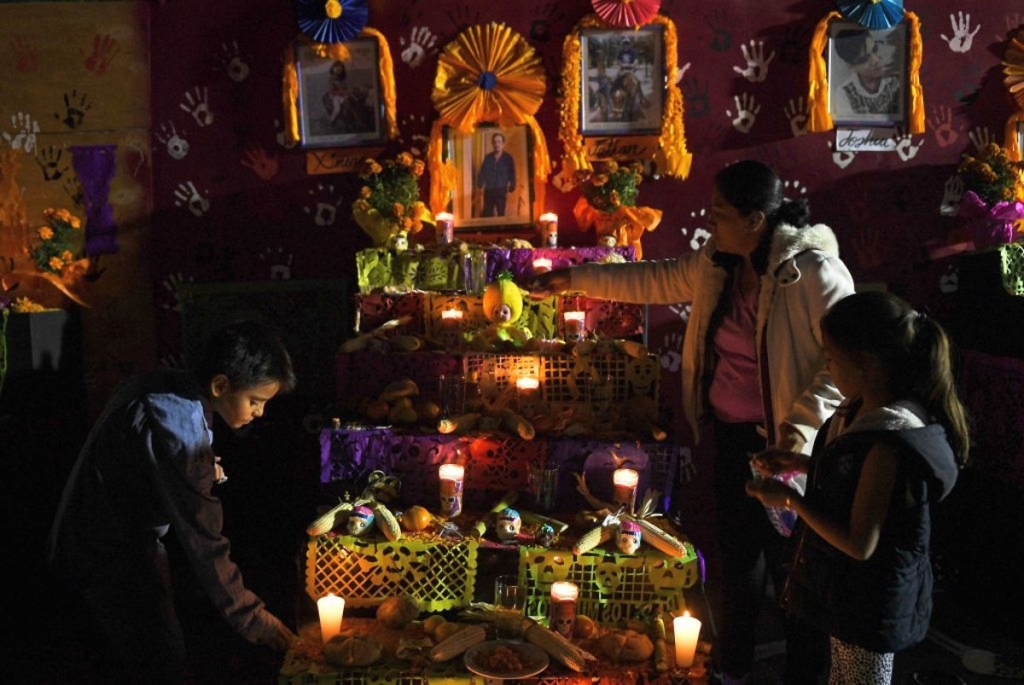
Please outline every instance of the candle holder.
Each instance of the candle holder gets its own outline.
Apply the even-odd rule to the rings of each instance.
[[[464,314],[463,310],[455,309],[448,309],[441,312],[441,328],[440,341],[447,351],[461,352],[463,347],[462,342],[462,325]]]
[[[565,329],[565,337],[567,341],[574,342],[582,342],[586,335],[586,313],[583,311],[568,311],[563,314]]]
[[[558,244],[558,218],[557,214],[551,213],[544,213],[539,217],[537,227],[542,239],[541,242],[544,247],[557,248]]]
[[[464,254],[463,269],[464,284],[467,294],[482,296],[487,284],[487,254],[485,250],[481,249],[472,249]]]
[[[517,379],[516,383],[517,399],[517,408],[519,413],[526,417],[535,416],[538,412],[538,408],[540,400],[539,381],[537,378],[528,377]]]
[[[635,506],[636,492],[639,479],[639,473],[632,469],[616,469],[613,473],[613,484],[614,488],[613,497],[613,501],[624,508],[630,513],[633,513]]]
[[[552,584],[550,592],[549,628],[571,641],[576,613],[579,590],[577,585],[563,581],[557,581]]]
[[[551,271],[552,267],[552,260],[547,258],[538,258],[533,260],[532,264],[534,273],[539,274],[545,273]]]
[[[435,218],[436,234],[437,245],[444,246],[451,245],[454,241],[454,217],[451,213],[445,212],[437,214]]]
[[[465,380],[460,372],[442,373],[438,378],[438,395],[440,414],[440,418],[449,419],[460,415],[464,412],[466,387]]]
[[[447,518],[453,518],[459,515],[462,510],[464,467],[460,464],[443,464],[439,467],[440,489],[440,516]]]
[[[342,624],[345,605],[345,600],[331,593],[317,599],[317,603],[322,640],[325,645],[329,640],[340,633]]]

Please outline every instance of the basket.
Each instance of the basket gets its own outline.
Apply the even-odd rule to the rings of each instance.
[[[448,542],[423,542],[410,537],[396,541],[365,541],[349,536],[317,536],[308,542],[306,570],[306,593],[315,600],[331,592],[345,598],[347,605],[354,608],[375,607],[391,596],[407,593],[420,600],[425,611],[433,612],[466,607],[472,602],[475,588],[478,543],[470,539]]]

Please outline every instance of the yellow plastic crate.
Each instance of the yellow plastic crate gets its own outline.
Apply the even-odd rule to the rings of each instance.
[[[474,598],[478,543],[470,538],[454,541],[426,542],[412,538],[404,538],[396,542],[384,540],[366,541],[350,536],[320,537],[311,538],[308,544],[306,570],[306,592],[314,600],[330,593],[344,597],[348,606],[356,608],[377,606],[390,596],[407,593],[420,600],[425,611],[439,611],[468,606]]]

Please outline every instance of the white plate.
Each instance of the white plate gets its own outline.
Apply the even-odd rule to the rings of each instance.
[[[464,653],[464,662],[468,670],[477,675],[487,678],[502,680],[524,678],[536,675],[546,669],[549,663],[549,656],[544,650],[528,642],[517,642],[502,640],[494,640],[476,644]],[[523,668],[516,671],[493,671],[488,668],[487,661],[492,652],[499,647],[507,647],[519,653]]]

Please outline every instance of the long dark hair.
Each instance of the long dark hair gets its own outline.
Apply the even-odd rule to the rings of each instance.
[[[848,296],[838,301],[821,320],[822,334],[839,349],[847,353],[867,353],[879,362],[887,380],[889,391],[900,399],[914,399],[921,403],[944,428],[960,466],[967,464],[969,449],[969,431],[966,411],[957,393],[953,368],[953,346],[943,327],[932,318],[918,312],[901,298],[884,291],[866,291]]]

